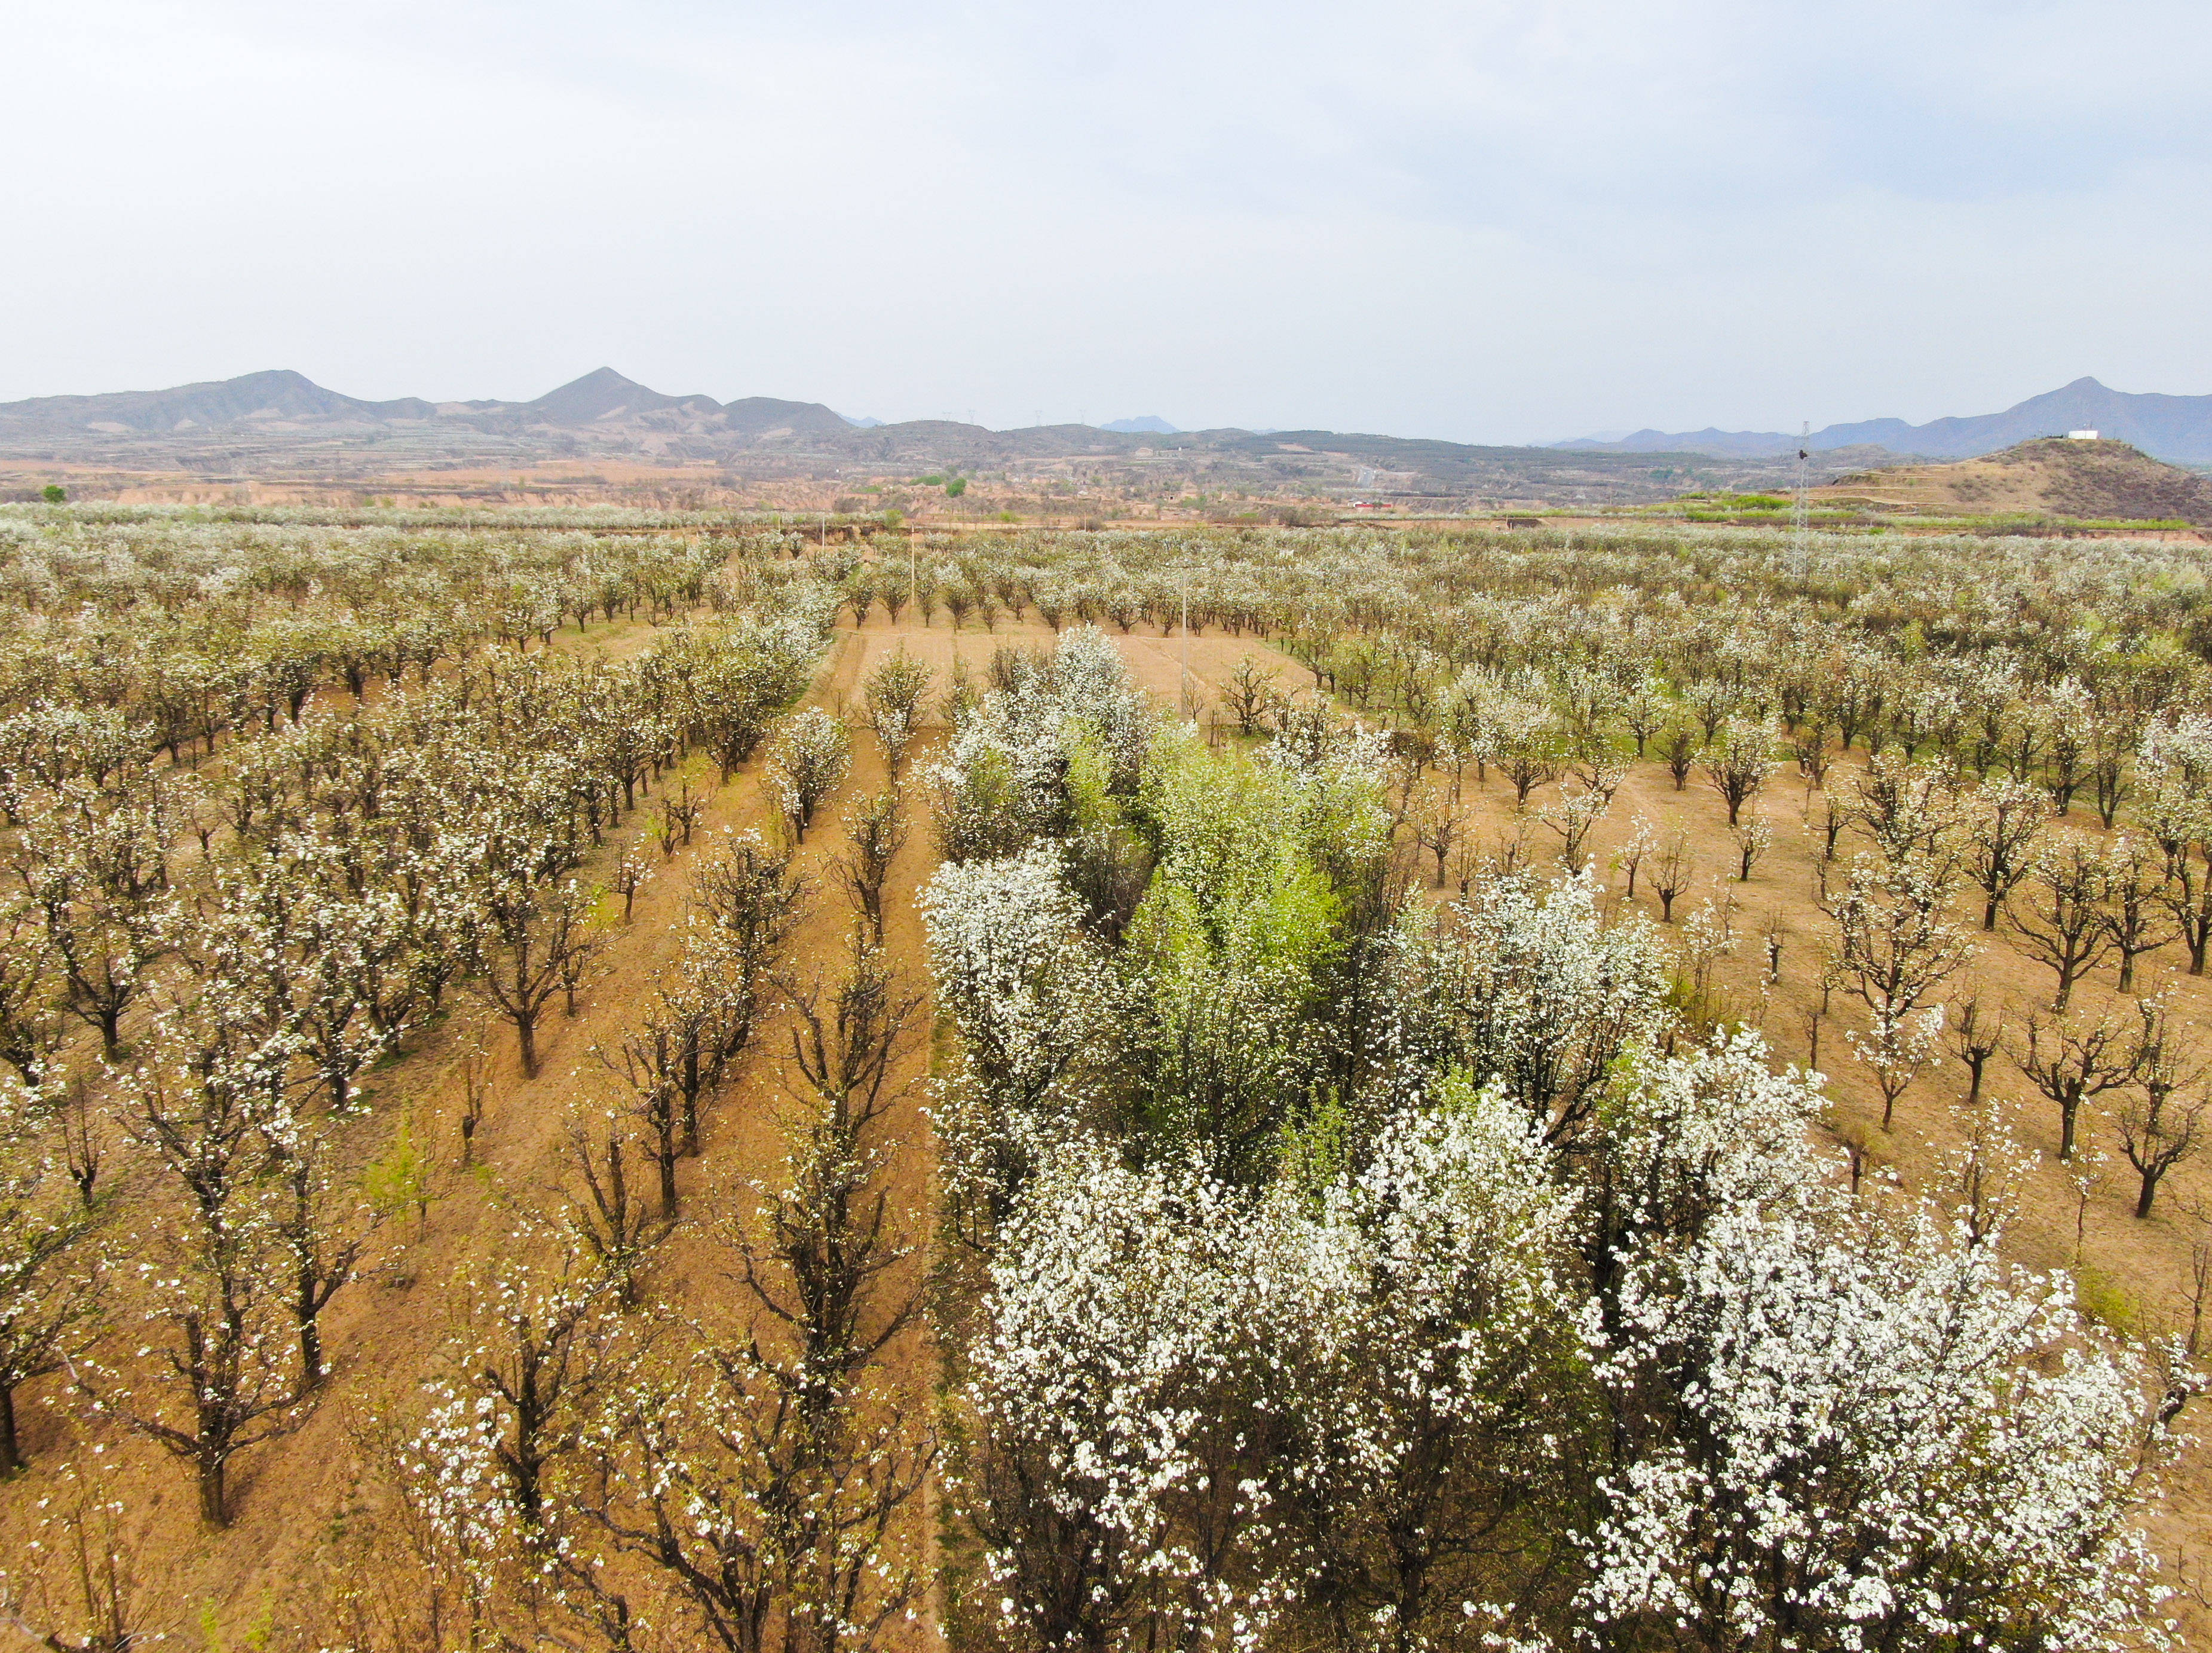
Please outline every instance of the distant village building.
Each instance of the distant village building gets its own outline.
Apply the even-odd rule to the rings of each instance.
[[[2068,431],[2065,435],[2069,441],[2092,441],[2100,440],[2100,432],[2096,429],[2079,429]]]

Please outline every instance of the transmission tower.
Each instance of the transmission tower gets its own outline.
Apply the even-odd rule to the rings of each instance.
[[[1802,422],[1799,447],[1793,508],[1793,535],[1795,556],[1802,568],[1807,557],[1809,520],[1808,512],[1809,464],[1809,422]]]
[[[1179,693],[1182,712],[1193,721],[1196,721],[1196,700],[1188,660],[1189,625],[1188,617],[1188,573],[1184,572],[1181,584],[1181,637]]]

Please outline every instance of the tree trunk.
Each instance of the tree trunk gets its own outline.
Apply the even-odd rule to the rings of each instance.
[[[313,1269],[303,1262],[298,1271],[296,1284],[295,1315],[302,1367],[300,1390],[303,1395],[319,1387],[325,1374],[316,1298],[318,1284]]]
[[[2060,1103],[2062,1119],[2062,1138],[2057,1157],[2062,1161],[2071,1161],[2075,1143],[2077,1117],[2079,1103],[2077,1100]]]
[[[204,1523],[210,1528],[222,1529],[228,1525],[226,1491],[226,1462],[209,1455],[204,1448],[198,1464],[198,1486],[200,1511]]]
[[[14,1384],[0,1384],[0,1478],[10,1477],[27,1466],[21,1454],[14,1401]]]
[[[2135,1216],[2139,1219],[2147,1219],[2150,1214],[2161,1171],[2154,1170],[2142,1171],[2139,1197],[2135,1208]]]
[[[538,1074],[538,1060],[535,1036],[535,1013],[526,1015],[518,1014],[512,1017],[518,1031],[519,1051],[524,1076],[526,1079],[534,1079]]]

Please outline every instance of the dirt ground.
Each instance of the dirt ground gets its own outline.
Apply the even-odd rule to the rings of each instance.
[[[542,1073],[523,1079],[509,1030],[460,1007],[374,1073],[356,1153],[365,1161],[407,1128],[438,1163],[436,1193],[422,1225],[387,1225],[366,1278],[336,1297],[324,1321],[334,1370],[323,1398],[297,1431],[240,1460],[234,1528],[214,1536],[199,1530],[186,1469],[135,1441],[120,1444],[119,1488],[143,1527],[139,1595],[172,1645],[289,1644],[331,1591],[333,1558],[373,1498],[372,1420],[416,1410],[422,1383],[449,1366],[473,1280],[511,1255],[519,1218],[556,1206],[563,1125],[612,1099],[590,1050],[629,1027],[654,969],[673,960],[691,873],[723,832],[772,825],[754,763],[719,789],[712,766],[693,763],[690,784],[712,796],[693,843],[659,866],[571,1019],[554,1011],[541,1031]],[[1751,806],[1772,822],[1775,840],[1747,882],[1735,882],[1723,804],[1697,775],[1680,793],[1656,762],[1636,765],[1593,840],[1595,862],[1616,909],[1631,905],[1607,860],[1640,813],[1664,830],[1679,820],[1698,845],[1703,871],[1676,917],[1708,898],[1733,897],[1737,951],[1720,963],[1717,981],[1736,1013],[1765,1030],[1780,1060],[1805,1060],[1829,923],[1817,903],[1816,842],[1802,783],[1779,775]],[[2212,1200],[2212,1155],[2174,1171],[2148,1222],[2132,1218],[2132,1179],[2114,1176],[2082,1206],[2054,1156],[2057,1118],[2002,1054],[1984,1088],[2017,1109],[2021,1138],[2037,1154],[2008,1249],[2030,1267],[2084,1265],[2102,1313],[2143,1334],[2183,1322],[2191,1246],[2206,1232],[2186,1208]],[[687,1309],[710,1312],[732,1300],[708,1228],[750,1208],[777,1170],[787,1032],[768,1029],[742,1081],[708,1120],[703,1154],[683,1167],[685,1226],[656,1255],[647,1290]],[[1880,1129],[1880,1100],[1842,1036],[1855,1023],[1838,996],[1820,1035],[1820,1061],[1836,1103],[1831,1133],[1916,1188],[1961,1137],[1964,1067],[1948,1060],[1905,1095],[1893,1130]],[[874,664],[902,646],[944,680],[957,655],[980,677],[1000,643],[1049,641],[1042,623],[1001,624],[996,633],[889,622],[879,611],[865,628],[841,629],[818,673],[810,702],[849,712]],[[791,955],[801,976],[835,965],[849,920],[826,870],[844,843],[843,811],[887,782],[880,754],[861,727],[851,774],[797,853],[812,893]],[[59,1464],[82,1438],[67,1390],[49,1378],[20,1396],[33,1472],[0,1494],[0,1554],[25,1540]],[[905,1060],[894,1181],[909,1234],[926,1237],[935,1156],[922,1103],[930,1048],[922,1037]],[[926,805],[916,795],[887,906],[887,951],[915,992],[928,988],[915,896],[935,860]],[[2191,1561],[2212,1534],[2212,1464],[2195,1445],[2171,1477],[2172,1503],[2156,1533],[2167,1554]],[[2051,993],[2051,975],[1999,933],[1958,981],[2007,1000],[2014,1026]],[[1538,864],[1556,863],[1558,837],[1533,814],[1514,814],[1510,786],[1467,776],[1465,793],[1478,833],[1498,846],[1522,834]],[[1311,674],[1257,642],[1216,633],[1188,640],[1190,672],[1215,684],[1249,652],[1274,667],[1286,688],[1307,685]],[[1116,640],[1142,684],[1173,702],[1187,644],[1142,628]],[[2170,987],[2195,1028],[2212,1030],[2212,991],[2171,947],[2142,961],[2143,990]],[[477,1044],[488,1050],[490,1086],[473,1169],[459,1164],[460,1065]],[[629,624],[561,633],[556,647],[621,656],[651,645],[653,627]],[[895,1352],[894,1369],[918,1401],[927,1396],[935,1362],[917,1333]],[[2118,1005],[2109,967],[2076,992],[2085,1010]],[[2118,1152],[2111,1121],[2099,1111],[2083,1125],[2091,1146]],[[603,856],[649,832],[649,810],[640,808]],[[1769,927],[1781,944],[1779,981],[1762,982]],[[1846,758],[1831,771],[1830,787],[1847,792],[1856,763]],[[2210,1399],[2184,1413],[2185,1427],[2212,1412]],[[942,731],[926,730],[908,773]],[[1645,884],[1632,904],[1657,916]],[[2192,1634],[2209,1622],[2190,1604]]]

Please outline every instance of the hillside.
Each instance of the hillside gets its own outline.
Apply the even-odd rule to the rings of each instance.
[[[2045,438],[2020,443],[1998,453],[1960,462],[1869,470],[1814,491],[1819,501],[1830,504],[1978,515],[2030,514],[2085,520],[2183,521],[2212,529],[2212,477],[2155,459],[2125,442]]]
[[[1848,447],[1872,445],[1899,453],[1942,458],[1968,457],[2075,429],[2094,429],[2108,439],[2130,444],[2162,459],[2188,463],[2212,461],[2212,397],[2118,392],[2086,376],[2057,390],[2032,397],[1999,413],[1940,419],[1917,426],[1895,417],[1836,424],[1814,433],[1807,445],[1817,454]],[[1592,453],[1694,453],[1744,458],[1793,452],[1802,439],[1780,432],[1724,431],[1709,428],[1688,433],[1667,433],[1647,428],[1613,441],[1584,439],[1557,444],[1560,448]]]

